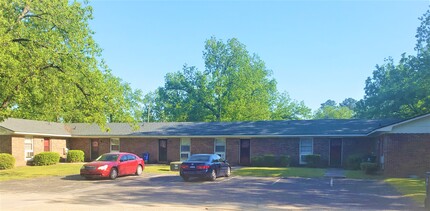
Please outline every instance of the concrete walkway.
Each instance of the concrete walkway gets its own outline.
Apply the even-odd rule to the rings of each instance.
[[[332,168],[329,169],[328,168],[324,176],[326,177],[337,178],[346,178],[345,173],[346,172],[342,169]]]

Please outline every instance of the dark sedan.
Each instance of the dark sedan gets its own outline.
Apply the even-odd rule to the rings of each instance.
[[[80,171],[80,175],[86,178],[107,177],[105,178],[115,179],[119,176],[135,174],[136,175],[141,175],[143,170],[145,166],[143,159],[132,153],[127,153],[121,152],[119,153],[108,153],[104,154],[99,157],[94,161],[83,165]]]
[[[231,174],[231,166],[217,154],[194,154],[187,160],[182,163],[180,169],[180,175],[184,181],[188,181],[190,177],[195,177],[204,178],[213,181],[218,177],[222,176],[229,177]]]

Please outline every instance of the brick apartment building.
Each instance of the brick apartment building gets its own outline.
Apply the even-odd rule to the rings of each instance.
[[[75,123],[58,123],[10,118],[0,124],[0,153],[9,153],[16,157],[16,165],[25,165],[34,155],[44,151],[58,152],[64,159],[68,149],[76,149],[83,150],[87,161],[93,160],[103,153],[115,151],[122,151],[131,152],[141,156],[144,153],[149,153],[149,163],[167,163],[172,161],[183,160],[192,154],[201,153],[218,153],[234,165],[249,165],[253,157],[261,155],[271,154],[276,156],[287,155],[291,157],[291,165],[296,166],[304,164],[303,156],[310,154],[320,154],[325,166],[338,167],[345,166],[347,158],[352,155],[371,155],[375,157],[383,172],[387,176],[403,176],[416,175],[423,176],[426,171],[430,171],[430,114],[420,116],[405,120],[305,120],[279,121],[232,122],[168,123],[143,123],[135,130],[127,123],[108,123],[109,132],[103,131],[95,124]]]

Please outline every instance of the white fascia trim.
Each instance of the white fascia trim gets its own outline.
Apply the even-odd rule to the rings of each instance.
[[[388,132],[392,131],[394,127],[411,122],[415,121],[419,119],[429,117],[430,115],[430,114],[425,114],[427,115],[420,116],[410,119],[396,123],[377,129],[373,131],[366,135],[370,135],[377,132]]]
[[[21,132],[15,132],[12,134],[21,135],[25,135],[38,136],[42,136],[57,137],[72,137],[71,135],[67,135],[55,134],[39,133],[35,133]]]
[[[245,135],[218,135],[196,136],[185,135],[171,136],[138,136],[116,135],[109,136],[105,135],[96,135],[77,136],[75,135],[70,137],[75,138],[181,138],[185,137],[190,138],[239,138],[243,139],[258,138],[286,138],[307,137],[366,137],[369,135],[365,134],[349,134],[347,135]]]

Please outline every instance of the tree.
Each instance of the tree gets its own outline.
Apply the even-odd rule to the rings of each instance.
[[[131,90],[128,84],[113,76],[104,62],[100,62],[101,50],[92,38],[93,33],[87,24],[92,17],[92,8],[85,3],[54,0],[29,1],[11,0],[6,1],[0,0],[1,11],[0,16],[0,64],[0,85],[3,89],[0,93],[0,120],[10,117],[27,118],[51,121],[78,122],[95,122],[102,125],[109,121],[129,121],[140,115],[136,113],[139,109],[140,92]]]
[[[339,103],[339,106],[343,107],[347,107],[352,110],[354,110],[356,108],[357,100],[356,100],[352,98],[347,98],[343,101],[341,102],[343,103]]]
[[[334,100],[328,99],[330,100],[328,100],[325,102],[321,104],[321,108],[323,108],[329,106],[335,107],[337,104]]]
[[[296,120],[307,119],[311,118],[311,109],[305,105],[303,101],[298,102],[298,101],[291,99],[288,93],[284,92],[282,93],[278,93],[273,103],[272,114],[271,119],[274,120]]]
[[[365,83],[365,95],[363,99],[358,102],[356,110],[357,116],[365,118],[386,118],[391,117],[406,118],[428,113],[430,112],[430,19],[430,11],[428,11],[419,19],[422,21],[417,30],[417,43],[415,49],[417,52],[417,56],[403,54],[397,65],[391,58],[387,59],[385,64],[376,66],[376,70],[373,71],[373,76],[368,78]]]
[[[236,39],[231,39],[224,42],[213,37],[206,41],[203,56],[205,63],[205,71],[199,71],[196,67],[184,65],[182,71],[166,74],[164,87],[160,87],[157,92],[156,102],[157,106],[155,113],[160,116],[155,117],[156,121],[234,121],[263,120],[287,118],[301,118],[306,116],[307,107],[302,103],[293,102],[287,95],[278,95],[276,88],[276,82],[271,76],[271,71],[266,68],[264,63],[256,54],[252,55],[247,51],[245,46]],[[291,111],[287,109],[295,109]]]
[[[328,100],[324,103],[322,103],[320,108],[314,113],[314,119],[349,119],[353,117],[354,115],[354,111],[349,107],[351,106],[352,108],[355,104],[354,103],[355,100],[352,98],[348,98],[338,105],[337,104],[334,100]]]

